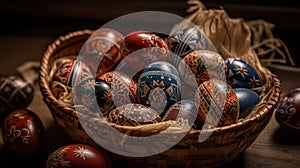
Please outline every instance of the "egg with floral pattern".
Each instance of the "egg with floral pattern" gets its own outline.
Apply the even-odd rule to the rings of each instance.
[[[93,74],[100,75],[108,71],[112,70],[113,67],[121,60],[120,45],[122,41],[123,37],[123,35],[118,31],[114,29],[110,28],[98,28],[100,29],[95,30],[85,43],[80,52],[80,58],[81,56],[83,62],[89,66]]]
[[[96,77],[97,79],[95,80],[102,80],[106,82],[111,86],[112,94],[112,99],[115,106],[118,107],[125,104],[133,103],[137,102],[136,98],[137,88],[137,84],[134,80],[124,73],[117,71],[110,71]]]
[[[109,114],[107,118],[108,122],[114,123],[119,125],[128,126],[136,126],[140,125],[157,123],[161,121],[161,118],[159,114],[153,109],[149,107],[143,105],[141,104],[132,103],[124,105],[112,110]]]
[[[125,36],[122,42],[121,47],[121,53],[123,60],[127,63],[129,67],[138,71],[143,69],[145,67],[154,62],[159,61],[167,61],[167,62],[171,61],[171,57],[170,54],[169,49],[165,41],[157,35],[151,32],[147,31],[134,31]]]
[[[64,167],[81,168],[112,168],[113,166],[112,162],[107,154],[103,151],[97,148],[93,147],[89,145],[81,144],[70,144],[61,147],[51,153],[45,163],[45,168],[60,168]]]
[[[275,117],[280,126],[287,129],[288,130],[300,132],[300,88],[296,88],[291,90],[285,95],[284,96],[280,102],[279,106],[275,113]]]
[[[227,70],[226,74],[228,82],[233,88],[247,88],[252,89],[256,87],[259,87],[263,85],[263,83],[258,74],[252,66],[243,60],[234,58],[225,58],[226,66],[227,66]]]
[[[19,109],[12,112],[5,118],[2,129],[2,135],[5,146],[12,152],[18,155],[29,157],[37,154],[41,149],[43,143],[44,137],[44,128],[42,123],[39,117],[33,112],[29,110],[25,109]]]
[[[181,83],[178,71],[174,66],[167,62],[161,61],[150,64],[146,67],[141,74],[138,81],[138,92],[137,90],[138,98],[138,102],[142,104],[150,107],[154,109],[159,113],[163,115],[169,107],[181,99],[180,91]]]
[[[197,106],[198,110],[198,114],[204,122],[208,121],[207,122],[213,125],[220,126],[228,125],[236,123],[238,119],[239,115],[239,104],[237,96],[233,89],[230,85],[223,81],[217,80],[210,80],[204,82],[199,86],[195,96],[195,102]]]
[[[72,60],[67,61],[59,66],[53,76],[53,78],[52,76],[53,81],[57,81],[67,86],[73,87],[76,83],[78,83],[87,78],[92,77],[92,74],[88,66],[83,62],[75,59],[70,59]]]
[[[87,79],[86,79],[77,84],[72,91],[73,93],[73,97],[74,105],[77,106],[82,106],[84,107],[92,113],[97,113],[101,114],[101,107],[100,109],[97,103],[95,87],[96,89],[96,83],[94,78],[89,78]]]

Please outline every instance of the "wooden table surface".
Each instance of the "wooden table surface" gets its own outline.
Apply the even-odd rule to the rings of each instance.
[[[253,144],[238,158],[223,167],[243,167],[247,168],[252,167],[300,167],[300,134],[289,133],[279,127],[273,115],[272,119]],[[49,111],[43,101],[38,85],[39,84],[35,84],[36,92],[34,99],[28,108],[36,113],[41,118],[46,130],[46,138],[42,153],[35,157],[29,158],[22,158],[10,153],[5,147],[0,136],[0,168],[17,167],[22,167],[25,165],[31,167],[42,167],[48,155],[60,146],[68,144],[72,142],[66,134],[54,121]],[[23,36],[0,36],[0,72],[1,76],[16,75],[16,68],[27,61],[40,61],[42,54],[46,47],[55,38],[43,36],[41,37]],[[289,90],[300,86],[300,71],[296,69],[292,71],[280,69],[276,67],[269,67],[273,73],[278,75],[282,83],[282,94],[285,94]]]

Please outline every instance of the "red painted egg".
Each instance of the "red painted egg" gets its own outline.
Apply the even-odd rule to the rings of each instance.
[[[188,127],[192,128],[190,127],[197,128],[202,127],[203,123],[202,119],[198,116],[198,110],[194,102],[189,100],[182,100],[172,105],[168,110],[164,116],[163,115],[162,121],[166,121],[171,120],[176,121],[177,124],[181,126]]]
[[[64,167],[81,168],[109,168],[113,167],[112,162],[108,156],[105,152],[99,149],[97,149],[91,146],[83,144],[70,144],[61,147],[49,155],[48,159],[47,159],[45,164],[45,168],[60,168]]]
[[[92,34],[83,47],[82,51],[80,53],[84,62],[88,65],[93,73],[96,73],[96,75],[100,75],[106,72],[111,70],[121,59],[120,48],[120,46],[123,36],[121,33],[116,30],[109,28],[101,28],[99,29],[98,29]]]
[[[151,63],[158,61],[165,61],[170,62],[171,58],[169,50],[167,45],[165,41],[154,33],[147,31],[134,31],[125,36],[125,37],[122,42],[121,47],[121,54],[128,66],[138,71],[143,69],[143,68]]]
[[[2,120],[3,121],[6,116],[11,112],[19,108],[26,108],[31,102],[34,96],[34,89],[33,85],[29,83],[22,78],[18,76],[8,76],[10,77],[6,77],[0,78],[0,120]]]
[[[191,52],[184,57],[179,65],[178,69],[183,81],[192,86],[196,85],[195,84],[195,79],[198,85],[199,85],[203,82],[211,79],[226,80],[226,65],[224,59],[217,53],[212,51],[202,50],[197,50]]]
[[[235,92],[230,85],[225,82],[218,80],[210,80],[204,82],[199,86],[195,97],[195,101],[197,105],[198,109],[198,113],[202,120],[207,122],[213,125],[221,126],[225,125],[229,125],[237,122],[239,115],[239,102]]]
[[[26,156],[33,156],[39,152],[43,143],[44,133],[44,128],[42,123],[40,119],[36,114],[29,110],[25,109],[18,109],[9,114],[4,121],[2,129],[2,136],[6,147],[11,151],[19,155]]]
[[[132,80],[129,76],[124,73],[116,71],[109,71],[111,72],[106,72],[106,73],[97,77],[98,79],[96,80],[102,80],[106,82],[110,85],[112,91],[111,92],[113,101],[116,107],[118,107],[125,104],[134,103],[136,102],[137,84],[136,82]]]
[[[127,104],[119,107],[115,109],[110,112],[108,118],[108,122],[114,123],[119,125],[130,126],[136,126],[146,124],[150,124],[157,123],[161,121],[161,118],[159,114],[153,109],[149,107],[145,106],[141,104],[137,104],[131,103],[132,104]]]
[[[65,85],[67,86],[71,86],[71,87],[85,79],[91,77],[92,75],[92,74],[89,68],[86,64],[81,61],[77,60],[70,60],[60,65],[57,69],[53,76],[53,80],[56,81],[60,82]]]
[[[276,121],[278,122],[280,126],[287,129],[292,131],[296,131],[300,132],[300,88],[296,88],[292,90],[291,90],[285,95],[281,101],[277,110],[275,114]]]

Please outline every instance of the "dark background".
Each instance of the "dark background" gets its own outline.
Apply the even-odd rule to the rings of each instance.
[[[47,36],[55,38],[60,35],[65,34],[68,32],[83,29],[96,29],[105,23],[113,19],[129,13],[148,10],[169,12],[183,17],[187,15],[186,9],[188,9],[187,1],[183,0],[122,0],[110,0],[106,1],[96,0],[29,0],[25,1],[17,0],[9,0],[11,1],[1,2],[0,9],[0,19],[1,23],[0,30],[0,35],[41,36]],[[300,7],[298,1],[291,0],[269,1],[253,0],[249,1],[229,0],[202,0],[207,8],[224,8],[231,17],[241,17],[247,20],[258,19],[262,19],[275,25],[274,32],[275,36],[280,38],[287,46],[297,65],[300,65],[299,52],[298,48],[299,44],[300,16]]]

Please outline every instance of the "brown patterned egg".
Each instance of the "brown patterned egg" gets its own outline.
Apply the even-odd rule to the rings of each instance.
[[[81,61],[77,60],[70,60],[60,65],[57,69],[53,76],[53,80],[56,81],[60,82],[67,86],[71,86],[71,87],[85,79],[91,77],[92,75],[92,74],[89,68],[86,64]]]
[[[225,82],[218,80],[210,80],[204,82],[199,86],[195,96],[195,101],[197,105],[198,109],[198,113],[202,120],[214,125],[221,126],[225,125],[229,125],[237,122],[239,115],[239,104],[238,99],[234,91],[230,85]]]
[[[191,52],[184,57],[181,61],[178,68],[183,81],[192,86],[196,85],[195,84],[195,79],[199,86],[202,82],[212,79],[216,79],[225,81],[226,79],[226,65],[224,59],[216,52],[204,50],[197,50]]]
[[[44,128],[42,123],[39,117],[33,112],[29,110],[25,109],[18,109],[9,114],[5,119],[3,124],[2,131],[2,135],[5,145],[10,151],[19,155],[26,156],[32,156],[37,154],[40,150],[43,143],[44,133]]]
[[[164,116],[163,115],[162,121],[166,121],[171,120],[175,121],[180,125],[196,128],[201,128],[203,124],[203,123],[202,119],[198,116],[198,113],[197,108],[194,102],[190,100],[182,100],[178,102],[177,102],[170,107]]]
[[[106,72],[111,70],[121,59],[120,50],[120,45],[122,41],[123,36],[121,33],[114,29],[108,28],[100,28],[95,31],[89,38],[83,47],[82,51],[80,53],[83,59],[82,59],[90,68],[93,73],[96,73],[96,75],[100,75]]]
[[[113,102],[116,107],[126,104],[130,103],[134,103],[136,102],[137,84],[136,82],[132,80],[129,76],[124,73],[116,71],[105,72],[104,74],[97,77],[96,81],[98,81],[102,80],[109,84],[111,88],[111,96],[113,100]]]
[[[19,108],[26,108],[31,102],[34,96],[34,90],[35,92],[33,85],[29,83],[22,78],[18,76],[10,76],[8,77],[4,77],[0,78],[0,120],[3,121],[6,116],[11,112]]]
[[[280,126],[288,130],[293,131],[300,132],[300,88],[297,88],[290,90],[283,98],[280,102],[278,109],[276,110],[275,117]]]
[[[45,163],[45,168],[62,168],[66,167],[79,168],[112,168],[112,162],[108,156],[105,152],[99,149],[97,149],[91,146],[83,144],[70,144],[61,147],[56,150],[52,153],[49,156]]]
[[[171,61],[171,58],[169,50],[167,45],[165,41],[154,33],[147,31],[134,31],[125,36],[125,37],[122,42],[121,47],[121,53],[122,57],[129,67],[139,71],[140,70],[151,63],[158,61],[167,61],[167,62]]]
[[[161,121],[160,115],[153,109],[150,108],[141,104],[137,104],[131,103],[132,104],[127,104],[119,107],[115,109],[110,112],[108,118],[108,122],[114,123],[119,125],[128,126],[135,126],[139,125],[157,123]]]

